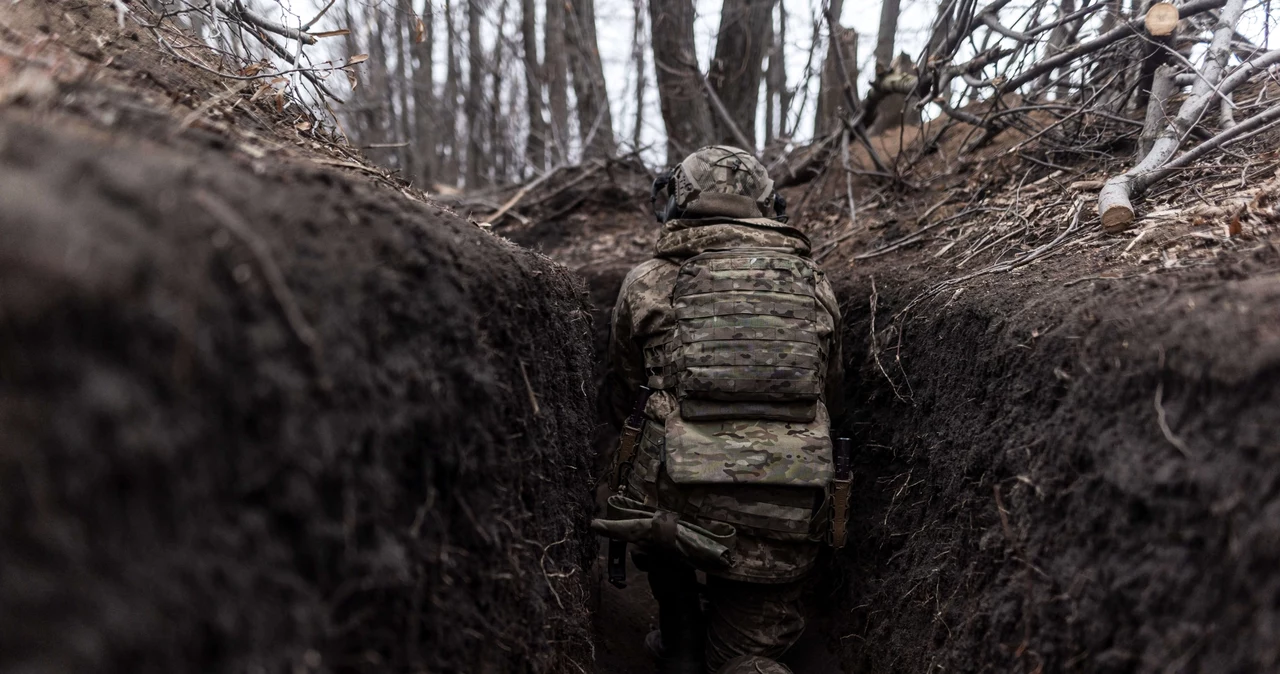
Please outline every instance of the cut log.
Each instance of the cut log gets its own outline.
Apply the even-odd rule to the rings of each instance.
[[[1160,2],[1153,5],[1148,11],[1145,17],[1144,24],[1149,34],[1153,36],[1167,36],[1172,34],[1176,28],[1180,17],[1178,9],[1169,2]]]

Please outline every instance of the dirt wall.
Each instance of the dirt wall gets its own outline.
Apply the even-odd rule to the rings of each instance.
[[[842,575],[833,637],[843,650],[845,668],[855,672],[1270,672],[1280,665],[1280,417],[1280,321],[1280,283],[1273,272],[1280,260],[1273,248],[1261,245],[1232,264],[1116,280],[1100,279],[1071,261],[1038,264],[1014,274],[1002,273],[917,304],[896,325],[889,320],[937,279],[887,261],[843,275],[839,290],[846,311],[845,346],[850,358],[848,393],[856,413],[848,422],[860,443],[854,543],[838,559]],[[875,277],[878,365],[872,357],[871,276]]]
[[[583,576],[596,548],[586,528],[592,490],[589,441],[593,420],[591,321],[580,282],[544,257],[519,249],[442,210],[314,164],[234,152],[235,140],[174,125],[174,120],[130,103],[90,109],[104,116],[82,125],[68,90],[62,113],[18,107],[0,111],[0,601],[0,671],[48,672],[385,671],[576,671],[591,658]]]

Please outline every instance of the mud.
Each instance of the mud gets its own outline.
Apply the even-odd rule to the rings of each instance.
[[[309,141],[271,132],[270,106],[247,106],[191,125],[191,109],[213,97],[207,82],[120,36],[97,59],[130,52],[134,66],[93,64],[0,110],[0,607],[0,672],[575,671],[591,665],[591,639],[587,579],[597,543],[586,532],[592,486],[593,364],[585,289],[567,270],[367,174],[317,165]],[[115,17],[107,5],[68,9],[66,20],[108,31]],[[164,86],[155,87],[137,69],[168,73]]]

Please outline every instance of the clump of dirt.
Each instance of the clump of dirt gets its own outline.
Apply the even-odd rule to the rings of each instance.
[[[593,362],[584,287],[563,268],[487,233],[359,165],[346,175],[320,165],[310,139],[235,94],[182,66],[112,28],[114,13],[95,4],[5,26],[5,39],[32,38],[24,60],[6,62],[0,72],[46,79],[35,87],[0,80],[11,104],[0,113],[0,391],[0,671],[577,671],[592,659],[587,577],[596,546],[585,525],[592,505]],[[59,40],[83,47],[95,31],[112,38],[87,59],[51,51]],[[161,88],[134,78],[139,65],[168,77]]]

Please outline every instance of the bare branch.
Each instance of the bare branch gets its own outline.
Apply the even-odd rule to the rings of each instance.
[[[1138,17],[1090,41],[1051,57],[1044,59],[1033,66],[1024,70],[1016,76],[1003,83],[998,89],[1002,92],[1013,91],[1060,66],[1071,62],[1085,55],[1097,52],[1128,37],[1139,34],[1144,26],[1144,19]],[[1214,9],[1222,8],[1229,0],[1196,0],[1178,9],[1182,17],[1187,18]]]
[[[1230,40],[1243,10],[1244,0],[1229,0],[1223,9],[1200,79],[1196,83],[1189,98],[1182,105],[1178,114],[1153,143],[1151,151],[1135,166],[1125,173],[1108,180],[1099,194],[1098,209],[1104,228],[1108,231],[1122,231],[1131,225],[1136,215],[1130,201],[1132,195],[1141,193],[1160,177],[1158,171],[1173,156],[1182,140],[1197,123],[1215,95],[1215,86],[1221,79],[1221,72],[1229,55]],[[1217,92],[1228,94],[1230,90],[1218,87]]]

